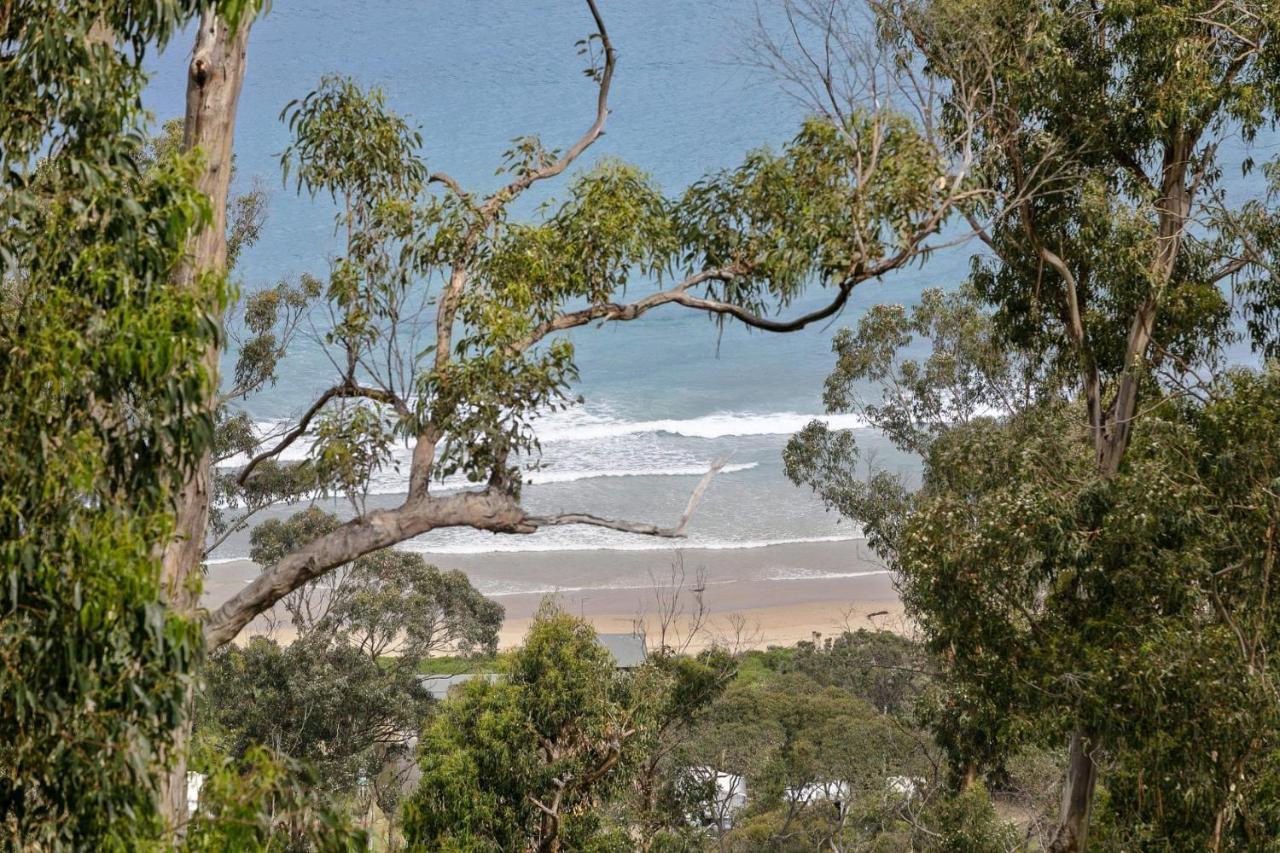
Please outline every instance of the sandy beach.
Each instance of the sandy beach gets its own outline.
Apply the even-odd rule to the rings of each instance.
[[[623,632],[640,623],[651,641],[661,633],[661,613],[673,589],[680,588],[683,614],[668,622],[671,640],[695,649],[716,641],[747,648],[786,644],[859,627],[904,630],[906,623],[891,577],[859,540],[778,544],[760,548],[616,551],[598,550],[426,555],[427,560],[443,569],[461,569],[478,587],[506,607],[506,619],[499,639],[503,649],[519,644],[542,600],[553,595],[564,609],[587,619],[600,631]],[[211,565],[205,583],[204,606],[215,609],[259,573],[252,561],[240,560]],[[689,636],[689,621],[699,589],[706,617],[696,636]],[[262,632],[268,623],[260,617],[244,634]]]

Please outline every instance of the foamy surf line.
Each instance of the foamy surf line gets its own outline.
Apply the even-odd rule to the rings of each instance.
[[[710,462],[704,464],[676,465],[665,467],[618,469],[557,470],[553,468],[536,469],[523,472],[523,482],[533,485],[563,484],[595,479],[655,477],[688,477],[705,475],[709,468]],[[389,482],[388,472],[381,472],[368,492],[373,495],[397,495],[406,493],[408,481],[407,474]],[[475,487],[474,483],[459,477],[444,480],[435,490],[441,492],[448,492]],[[733,474],[758,468],[758,462],[726,464],[721,469],[720,474]],[[376,482],[379,477],[383,482]]]
[[[848,572],[834,572],[817,570],[797,569],[778,569],[766,576],[764,580],[775,581],[825,580],[846,579],[886,575],[891,574],[889,569]]]
[[[550,595],[566,593],[598,591],[604,592],[649,591],[669,591],[673,589],[669,584],[654,583],[642,584],[615,584],[572,586],[563,586],[549,585],[533,587],[523,587],[513,584],[486,584],[481,583],[479,587],[481,593],[489,597],[504,597],[524,595]],[[725,579],[727,580],[704,581],[701,585],[708,587],[738,583],[740,579]]]
[[[524,482],[531,485],[556,485],[596,479],[663,477],[700,477],[706,474],[711,463],[702,464],[676,465],[665,467],[614,469],[557,470],[553,468],[539,469],[524,472]],[[375,474],[366,494],[381,496],[406,495],[408,486],[408,473],[383,471]],[[476,484],[461,477],[454,477],[446,480],[433,488],[434,493],[447,493],[476,488]],[[757,469],[759,462],[725,464],[719,471],[722,476]],[[318,498],[320,493],[301,496],[303,500]]]
[[[470,542],[452,544],[411,540],[396,546],[403,550],[426,555],[468,555],[518,553],[524,552],[637,551],[749,550],[776,546],[864,541],[861,535],[841,535],[751,540],[704,540],[690,539],[676,540],[647,537],[633,537],[620,534],[615,538],[579,539],[558,538],[550,541],[538,541],[534,538],[540,533],[527,536],[495,537],[492,541]],[[569,531],[575,526],[566,526],[560,530]]]
[[[411,540],[392,547],[425,556],[505,554],[528,552],[547,553],[561,552],[618,551],[697,551],[750,550],[778,546],[865,541],[862,535],[841,535],[750,540],[680,540],[628,537],[619,534],[618,540],[602,541],[559,540],[544,542],[531,541],[531,536],[494,537],[496,541],[449,544],[423,542]],[[205,565],[221,565],[250,560],[247,556],[222,556],[205,560]],[[778,577],[769,579],[783,580],[792,578]],[[567,526],[561,530],[570,530],[575,526]],[[808,575],[793,579],[808,579]]]
[[[534,420],[534,431],[541,443],[585,442],[645,435],[669,435],[687,438],[708,439],[795,434],[814,420],[824,422],[831,429],[864,429],[869,426],[864,419],[855,414],[808,414],[793,412],[769,413],[718,413],[694,418],[646,420],[635,421],[610,418],[575,409],[565,413],[545,415]],[[253,429],[268,444],[288,429],[291,422],[277,419],[256,422]],[[281,461],[297,461],[308,457],[311,442],[305,438],[297,441],[278,456]],[[220,466],[232,468],[246,465],[247,457],[239,455],[223,461]]]
[[[561,586],[547,585],[527,588],[512,584],[482,585],[481,592],[486,596],[496,598],[529,595],[551,595],[581,592],[670,591],[670,585],[648,583],[650,584],[618,584],[571,586]],[[888,575],[889,569],[848,572],[834,572],[815,570],[778,569],[762,577],[745,576],[740,578],[702,581],[704,587],[720,586],[748,582],[787,582],[813,580],[839,580]]]
[[[667,434],[693,438],[715,438],[794,434],[815,420],[825,422],[831,429],[858,429],[867,427],[866,420],[856,415],[814,415],[791,412],[776,413],[720,413],[689,419],[666,419],[639,421],[607,420],[584,415],[575,419],[564,418],[535,423],[535,431],[542,442],[597,440],[639,434]]]

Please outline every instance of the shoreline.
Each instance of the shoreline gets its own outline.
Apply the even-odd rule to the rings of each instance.
[[[495,552],[476,554],[423,554],[424,559],[443,570],[461,569],[484,594],[506,607],[506,617],[499,633],[499,648],[518,646],[543,600],[553,596],[564,610],[587,620],[600,632],[628,632],[641,623],[652,645],[663,632],[658,614],[669,607],[672,593],[677,590],[683,615],[675,619],[674,644],[694,651],[716,642],[742,649],[782,645],[861,628],[908,632],[910,627],[890,574],[867,551],[861,539],[778,544],[744,549],[700,549]],[[259,573],[257,565],[246,559],[210,565],[201,604],[212,610]],[[697,637],[687,637],[689,614],[697,609],[699,592],[705,617]],[[260,616],[241,634],[244,638],[263,631],[269,622]],[[291,631],[285,619],[277,622],[276,636],[284,640]]]

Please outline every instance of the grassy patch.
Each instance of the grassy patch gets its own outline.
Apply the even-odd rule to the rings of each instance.
[[[739,662],[735,682],[751,685],[760,683],[770,678],[773,674],[773,670],[769,665],[769,660],[766,652],[758,651],[750,651],[743,654]]]

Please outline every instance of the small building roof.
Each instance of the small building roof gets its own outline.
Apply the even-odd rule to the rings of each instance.
[[[598,643],[612,655],[617,669],[633,669],[642,665],[647,657],[645,639],[643,635],[628,633],[602,633],[597,635]],[[423,674],[418,676],[418,684],[434,699],[443,701],[454,687],[475,678],[483,678],[492,683],[503,677],[500,672],[483,673],[433,674]]]
[[[601,633],[597,635],[599,644],[612,654],[616,662],[616,666],[621,669],[631,669],[641,666],[645,661],[647,656],[645,639],[643,635],[631,633]]]
[[[460,684],[476,678],[483,678],[494,683],[499,677],[499,673],[460,673],[462,674],[444,675],[425,674],[419,676],[419,684],[433,699],[440,700],[447,698],[451,689]]]

